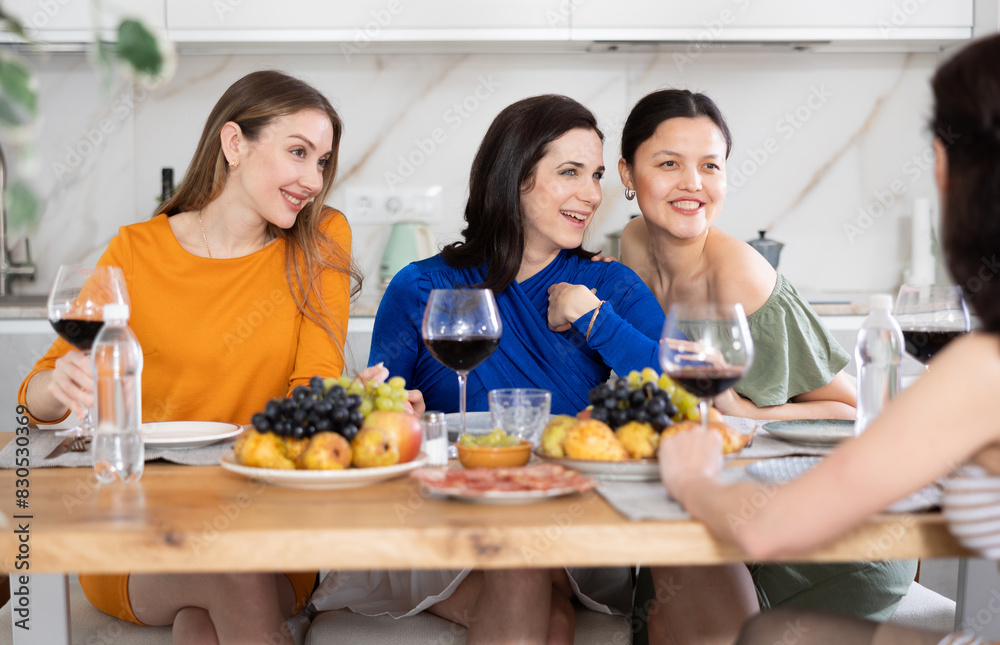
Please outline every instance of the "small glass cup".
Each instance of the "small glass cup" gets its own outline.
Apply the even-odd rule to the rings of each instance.
[[[447,424],[445,414],[441,412],[432,411],[423,413],[422,422],[424,432],[423,445],[426,460],[425,465],[429,467],[448,467],[449,450],[447,431]]]
[[[507,434],[537,444],[543,429],[549,420],[551,405],[551,394],[548,390],[519,388],[491,390],[488,395],[490,413],[493,427],[502,429]]]

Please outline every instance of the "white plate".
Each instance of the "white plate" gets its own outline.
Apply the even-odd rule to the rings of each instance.
[[[819,445],[833,445],[843,440],[854,436],[854,422],[850,420],[827,420],[805,419],[803,420],[774,421],[763,424],[763,429],[780,439],[793,443]]]
[[[141,428],[144,444],[148,447],[160,447],[173,449],[198,447],[236,436],[242,431],[242,427],[236,424],[219,422],[185,421],[162,422],[144,423]]]
[[[658,461],[653,459],[644,459],[615,462],[553,457],[546,455],[536,448],[533,453],[544,461],[553,462],[599,480],[612,481],[658,481],[660,477]]]
[[[422,488],[426,491],[433,494],[447,497],[462,501],[487,504],[519,504],[535,502],[580,492],[578,488],[572,487],[559,489],[524,491],[485,491],[478,493],[471,493],[458,489],[432,487],[422,483]]]
[[[229,453],[220,458],[220,466],[235,473],[271,484],[295,488],[310,489],[334,489],[360,487],[399,477],[424,464],[424,457],[422,453],[413,461],[391,466],[366,468],[350,468],[343,470],[291,470],[269,469],[245,466],[237,463],[233,454]]]

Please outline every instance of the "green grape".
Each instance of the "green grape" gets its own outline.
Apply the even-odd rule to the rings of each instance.
[[[459,441],[460,444],[466,446],[477,446],[477,440],[475,436],[469,433],[465,433],[460,436]]]
[[[630,389],[636,389],[640,386],[641,382],[641,376],[639,372],[635,370],[631,370],[628,374],[626,378]]]
[[[405,390],[406,382],[404,378],[399,376],[395,376],[388,379],[387,383],[389,387],[395,390]]]
[[[649,382],[652,383],[656,383],[659,377],[657,373],[652,367],[647,367],[642,370],[641,375],[642,382],[645,383]]]
[[[362,402],[359,408],[363,416],[367,417],[374,409],[374,404],[371,399],[363,398]]]
[[[384,383],[377,386],[376,393],[378,397],[389,397],[392,391],[392,389],[388,384]]]
[[[394,401],[393,403],[392,410],[398,412],[402,412],[406,409],[402,401]]]
[[[338,379],[328,377],[324,379],[324,393],[328,391],[333,385],[337,383]]]
[[[485,438],[486,445],[493,446],[498,446],[503,440],[506,436],[505,432],[502,429],[496,428],[486,435]]]
[[[352,381],[346,389],[349,394],[353,394],[364,395],[364,386],[358,381]]]
[[[374,403],[376,409],[381,410],[392,410],[394,406],[394,402],[390,398],[382,396],[377,396]]]

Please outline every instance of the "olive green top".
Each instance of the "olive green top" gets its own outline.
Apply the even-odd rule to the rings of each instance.
[[[754,361],[748,374],[735,385],[734,390],[760,408],[787,403],[792,397],[820,388],[830,382],[849,362],[849,356],[790,282],[779,274],[774,290],[764,305],[748,317],[748,325],[754,344]]]

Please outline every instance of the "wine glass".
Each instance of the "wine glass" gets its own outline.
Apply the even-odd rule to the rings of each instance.
[[[661,367],[666,374],[699,399],[699,411],[702,427],[708,427],[708,409],[714,397],[731,387],[749,370],[753,360],[753,345],[743,307],[739,304],[697,303],[677,303],[670,306],[661,338],[659,354]]]
[[[929,285],[904,285],[900,289],[895,303],[894,315],[903,333],[905,350],[928,369],[928,363],[949,341],[970,330],[970,319],[961,287],[941,284]]]
[[[488,358],[498,346],[502,331],[502,325],[493,294],[489,289],[436,289],[431,291],[425,310],[422,325],[423,341],[434,358],[447,367],[457,372],[459,385],[459,406],[461,417],[461,434],[466,432],[466,383],[468,373]]]
[[[103,307],[108,304],[130,304],[121,268],[112,266],[102,266],[94,268],[76,265],[61,265],[49,295],[47,306],[49,321],[58,335],[75,348],[89,356],[94,340],[103,326]],[[56,436],[68,436],[81,437],[92,436],[94,431],[89,407],[77,426],[56,432]]]

